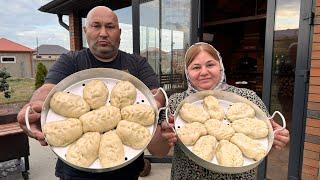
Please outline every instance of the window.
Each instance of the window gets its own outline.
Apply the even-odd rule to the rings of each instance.
[[[1,63],[16,63],[16,57],[14,56],[1,56]]]

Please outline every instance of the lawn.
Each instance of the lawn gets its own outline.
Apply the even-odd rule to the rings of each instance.
[[[26,78],[9,78],[8,80],[9,86],[11,90],[11,98],[7,99],[4,96],[2,91],[0,94],[0,104],[8,104],[24,102],[30,101],[29,100],[31,96],[34,91],[34,84],[35,80],[34,79]]]

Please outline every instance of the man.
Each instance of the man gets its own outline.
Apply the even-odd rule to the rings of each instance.
[[[92,9],[88,14],[84,30],[88,44],[89,49],[84,49],[78,52],[71,52],[62,55],[50,70],[45,80],[45,84],[35,91],[29,103],[25,105],[19,113],[17,118],[20,125],[30,137],[37,139],[43,146],[47,145],[44,139],[44,135],[40,129],[40,115],[42,106],[45,99],[50,91],[56,84],[69,75],[81,70],[100,67],[117,69],[126,71],[143,81],[151,90],[155,94],[159,85],[155,74],[151,67],[147,62],[146,59],[136,55],[131,55],[119,50],[120,38],[121,31],[116,14],[109,8],[103,6],[99,6]],[[56,176],[62,179],[138,179],[140,172],[144,166],[143,153],[139,158],[130,164],[120,169],[111,172],[101,173],[90,173],[78,170],[71,167],[59,160],[56,165]],[[158,126],[155,137],[150,143],[148,147],[149,151],[153,154],[161,156],[165,155],[168,149],[158,149],[160,143],[168,144],[168,142],[161,132],[166,131],[166,128],[162,129]],[[27,106],[31,106],[33,112],[29,114],[29,119],[32,131],[31,133],[26,129],[24,117]],[[159,108],[164,105],[164,99],[160,92],[155,98]]]

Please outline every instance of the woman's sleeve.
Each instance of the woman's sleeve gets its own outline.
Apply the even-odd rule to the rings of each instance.
[[[254,91],[250,90],[248,90],[249,92],[248,91],[249,96],[246,98],[248,99],[254,103],[262,110],[267,114],[268,117],[269,115],[269,114],[268,110],[265,105],[261,99]]]
[[[176,94],[172,94],[169,98],[169,109],[171,114],[174,114],[178,106],[183,99],[183,93],[174,93]]]

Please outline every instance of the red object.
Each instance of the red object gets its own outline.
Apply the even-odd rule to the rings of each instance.
[[[5,38],[0,38],[0,52],[33,52],[34,50],[25,46],[22,45],[9,40]]]

